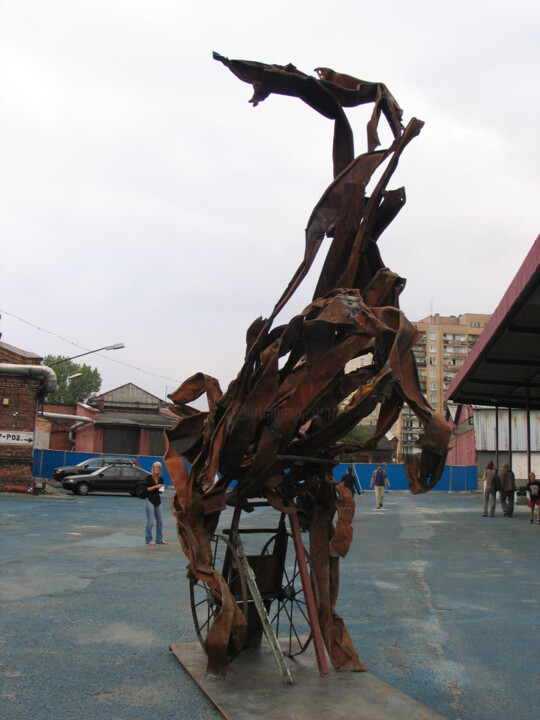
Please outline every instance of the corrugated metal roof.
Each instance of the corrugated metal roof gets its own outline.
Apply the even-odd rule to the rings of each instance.
[[[119,412],[105,411],[100,413],[98,418],[95,422],[96,426],[124,426],[158,428],[168,428],[173,426],[176,422],[178,418],[168,417],[159,413],[154,413],[144,412],[140,413],[134,412]]]
[[[99,404],[100,399],[103,399],[104,407],[113,407],[158,409],[161,402],[157,396],[151,394],[132,383],[129,383],[102,394],[94,401]]]
[[[528,402],[531,408],[540,408],[540,279],[540,239],[539,235],[467,359],[446,392],[446,399],[457,403],[498,405],[502,407],[526,407]]]

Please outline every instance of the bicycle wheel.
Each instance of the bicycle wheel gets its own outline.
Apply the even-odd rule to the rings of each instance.
[[[227,584],[243,615],[247,618],[247,587],[243,571],[237,554],[233,546],[225,536],[216,535],[211,539],[212,549],[212,567],[222,573]],[[205,581],[200,580],[190,583],[190,598],[192,614],[196,633],[202,647],[206,651],[205,641],[209,630],[222,607],[222,601]]]
[[[272,601],[268,614],[276,635],[280,641],[284,655],[288,657],[294,657],[304,652],[312,641],[312,633],[308,615],[307,604],[301,578],[298,559],[294,550],[294,545],[290,539],[287,544],[284,567],[280,588],[277,595]],[[310,556],[304,548],[316,608],[318,612],[319,602],[319,593],[315,575]],[[272,554],[277,535],[274,535],[264,546],[261,554]]]

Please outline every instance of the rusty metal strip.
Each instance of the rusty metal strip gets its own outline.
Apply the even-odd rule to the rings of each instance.
[[[318,615],[308,567],[301,536],[300,527],[297,514],[293,513],[289,515],[290,526],[301,578],[312,635],[317,663],[320,675],[324,677],[328,676],[328,667],[324,650],[322,637]]]

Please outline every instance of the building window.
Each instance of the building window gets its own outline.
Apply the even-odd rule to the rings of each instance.
[[[430,372],[429,374],[431,378],[433,378],[437,377],[437,371],[435,370],[430,370]]]
[[[429,345],[429,351],[432,353],[436,353],[436,346],[434,345]]]
[[[436,404],[438,399],[437,395],[433,395],[433,393],[430,397],[430,403],[432,404]]]
[[[431,359],[430,357],[430,365],[435,366],[437,365],[437,359],[436,357],[432,357]]]
[[[432,382],[431,384],[430,382],[430,390],[437,390],[437,384],[436,382]]]
[[[436,333],[432,332],[430,332],[429,335],[429,340],[436,340]]]

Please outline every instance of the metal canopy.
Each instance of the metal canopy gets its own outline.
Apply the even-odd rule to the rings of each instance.
[[[540,237],[539,235],[471,353],[451,384],[446,394],[446,400],[457,403],[519,408],[540,409]]]

